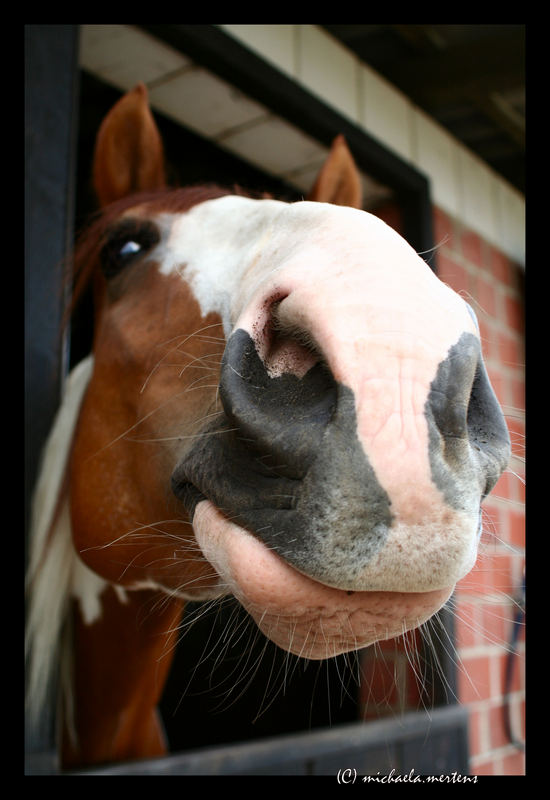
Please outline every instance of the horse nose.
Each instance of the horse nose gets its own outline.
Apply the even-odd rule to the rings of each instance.
[[[184,502],[192,519],[197,503],[206,498],[231,520],[254,535],[296,569],[323,583],[351,590],[422,591],[449,586],[470,569],[481,499],[493,486],[507,463],[510,448],[506,425],[481,360],[479,341],[472,333],[463,333],[440,362],[430,358],[429,382],[404,379],[396,365],[404,361],[389,357],[387,347],[367,351],[383,374],[381,379],[364,379],[358,364],[349,353],[364,353],[349,336],[345,369],[326,348],[323,356],[305,343],[302,328],[272,334],[267,325],[235,329],[228,340],[222,361],[219,389],[224,414],[215,416],[203,434],[181,460],[172,476],[174,493]],[[406,391],[421,386],[421,396],[406,404]],[[401,351],[411,354],[410,342],[401,340]],[[452,544],[447,554],[444,543],[448,534]]]

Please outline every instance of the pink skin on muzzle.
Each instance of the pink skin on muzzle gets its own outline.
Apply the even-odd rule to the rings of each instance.
[[[348,592],[321,584],[298,572],[248,532],[224,518],[210,501],[202,501],[197,505],[193,523],[197,542],[220,576],[221,594],[233,593],[249,613],[265,635],[285,650],[309,659],[322,659],[367,646],[377,641],[392,638],[416,627],[433,615],[448,599],[454,587],[424,592],[400,592],[368,591]]]

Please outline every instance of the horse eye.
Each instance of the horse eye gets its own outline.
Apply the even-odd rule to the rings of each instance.
[[[120,250],[119,254],[121,257],[135,254],[142,249],[139,243],[132,240],[123,245],[123,246]]]
[[[137,258],[155,245],[159,240],[159,234],[157,229],[152,223],[143,221],[125,220],[122,224],[108,234],[107,240],[101,252],[100,260],[103,273],[108,280],[117,275]]]

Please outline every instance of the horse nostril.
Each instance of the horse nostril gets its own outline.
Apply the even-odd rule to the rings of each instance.
[[[265,301],[260,318],[253,327],[253,336],[257,351],[270,377],[278,377],[286,373],[301,378],[317,363],[324,360],[320,350],[310,333],[288,319],[281,307],[287,295],[277,295]]]
[[[292,475],[301,474],[317,450],[319,441],[336,405],[336,385],[332,376],[322,364],[316,364],[317,356],[286,333],[270,333],[270,340],[260,358],[254,342],[246,331],[239,329],[230,336],[223,358],[220,385],[220,397],[228,420],[251,451],[284,465]],[[303,373],[300,378],[289,366]]]
[[[459,476],[476,476],[481,496],[485,496],[493,487],[510,458],[510,442],[508,430],[497,399],[492,388],[483,362],[478,338],[469,333],[464,333],[456,344],[450,349],[446,359],[440,364],[435,378],[432,382],[425,410],[430,432],[430,456],[433,480],[441,487],[452,506],[451,487]],[[455,488],[452,494],[458,496]]]
[[[271,377],[277,377],[288,372],[301,379],[320,359],[315,349],[308,344],[306,338],[296,331],[292,332],[274,328],[272,332],[269,346],[264,358],[265,367]]]
[[[482,492],[483,497],[489,494],[507,465],[511,454],[511,446],[509,432],[501,409],[488,377],[483,361],[479,360],[477,367],[470,396],[467,415],[468,432],[470,443],[478,456],[478,462],[482,465],[485,476],[485,485]]]

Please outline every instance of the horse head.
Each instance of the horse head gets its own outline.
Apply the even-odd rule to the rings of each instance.
[[[102,210],[79,248],[77,259],[93,283],[96,308],[93,354],[77,383],[67,465],[68,529],[77,559],[70,584],[83,634],[126,612],[142,592],[162,593],[174,603],[235,595],[267,636],[284,649],[310,659],[322,659],[396,636],[423,623],[447,601],[456,583],[474,566],[481,527],[480,505],[508,463],[510,447],[507,429],[484,366],[477,323],[470,305],[444,284],[399,234],[361,207],[359,174],[343,139],[338,136],[308,200],[292,203],[237,194],[215,186],[167,190],[162,142],[148,107],[145,88],[140,85],[118,102],[104,120],[97,139],[93,175]],[[90,736],[91,716],[76,728],[81,741]],[[117,755],[139,752],[120,746]],[[118,699],[119,715],[129,701]]]

